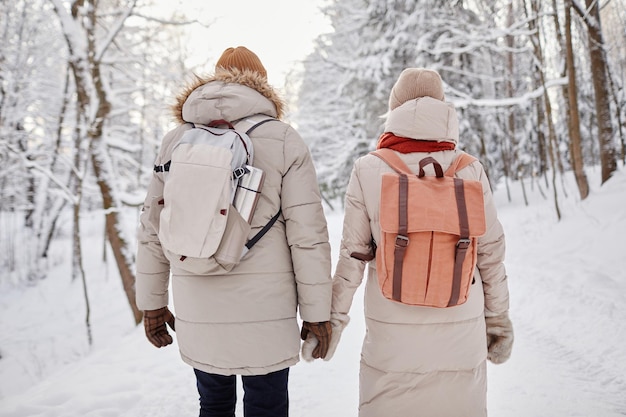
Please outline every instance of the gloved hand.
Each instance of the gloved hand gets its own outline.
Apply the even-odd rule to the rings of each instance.
[[[146,336],[151,343],[158,348],[166,346],[173,342],[171,335],[167,332],[166,322],[172,330],[175,331],[175,318],[166,306],[156,310],[150,310],[144,311],[144,327]]]
[[[306,341],[310,332],[318,341],[312,352],[312,358],[325,358],[327,354],[331,337],[332,331],[331,325],[329,321],[314,323],[304,321],[301,331],[301,339]]]
[[[488,353],[487,357],[493,364],[501,364],[508,360],[511,354],[514,339],[513,328],[507,312],[493,317],[486,317],[486,326]]]
[[[339,342],[343,330],[349,322],[349,317],[347,314],[337,313],[331,313],[331,317],[330,321],[332,332],[327,352],[323,359],[328,362],[333,357]],[[301,349],[302,357],[305,361],[310,362],[314,360],[313,351],[318,345],[318,340],[314,334],[310,333],[303,344]]]

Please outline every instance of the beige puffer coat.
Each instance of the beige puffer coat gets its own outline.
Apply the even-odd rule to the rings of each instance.
[[[157,236],[158,222],[150,218],[152,199],[163,194],[163,173],[154,173],[147,193],[138,231],[136,301],[140,310],[154,310],[167,305],[170,272],[176,320],[176,335],[182,359],[190,365],[203,371],[225,375],[237,374],[258,375],[280,370],[295,364],[299,359],[300,338],[296,314],[298,309],[303,320],[313,322],[329,320],[332,288],[328,234],[315,172],[308,148],[295,130],[283,121],[271,121],[260,126],[250,135],[254,146],[254,165],[264,170],[266,176],[261,196],[252,220],[251,238],[281,209],[283,215],[229,274],[205,276],[189,274],[170,265],[163,252]],[[177,111],[180,125],[165,136],[155,163],[159,166],[170,160],[172,146],[189,127],[184,122],[207,124],[213,120],[239,121],[234,125],[246,131],[252,124],[250,116],[260,114],[281,118],[284,105],[266,80],[255,73],[232,70],[219,72],[208,78],[200,78],[179,97]]]
[[[332,318],[346,325],[354,293],[362,281],[365,265],[369,266],[365,295],[366,332],[361,355],[359,416],[364,417],[397,416],[459,417],[486,416],[486,341],[485,316],[492,316],[508,311],[507,279],[503,263],[505,248],[503,229],[498,221],[489,184],[481,164],[476,162],[458,172],[459,177],[480,180],[483,185],[488,232],[479,239],[477,271],[468,301],[463,305],[441,309],[404,305],[384,298],[379,288],[375,260],[368,262],[356,259],[350,255],[371,253],[370,240],[379,241],[379,208],[381,173],[393,171],[378,157],[367,155],[356,160],[347,190],[345,215],[340,255],[333,282]],[[408,102],[390,112],[384,130],[399,136],[425,140],[458,142],[458,124],[452,104],[426,97]],[[429,155],[439,161],[445,171],[457,155],[456,150],[429,153],[398,154],[417,173],[420,160]],[[435,175],[431,164],[427,168],[427,175]]]

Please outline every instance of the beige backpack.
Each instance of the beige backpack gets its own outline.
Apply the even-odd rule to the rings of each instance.
[[[380,225],[381,241],[377,244],[376,261],[379,283],[384,296],[389,299],[406,304],[433,307],[450,307],[462,304],[466,301],[473,278],[477,257],[477,238],[485,233],[486,228],[482,185],[480,181],[456,178],[454,173],[475,161],[475,157],[462,152],[445,173],[439,163],[431,156],[421,160],[418,174],[413,173],[396,153],[389,149],[381,149],[371,153],[387,163],[396,172],[384,173],[382,179],[380,210]],[[423,168],[431,163],[435,167],[436,176],[426,176]]]
[[[255,124],[245,132],[237,130],[229,121],[218,120],[206,125],[192,124],[192,128],[186,131],[173,147],[170,161],[163,165],[155,166],[155,172],[164,174],[164,185],[163,196],[158,196],[157,211],[159,240],[170,265],[192,273],[205,275],[220,274],[232,270],[251,247],[269,230],[280,215],[280,210],[254,237],[248,238],[251,230],[250,222],[263,184],[264,173],[253,165],[253,144],[249,134],[260,125],[277,119],[265,117],[262,121],[249,120]]]

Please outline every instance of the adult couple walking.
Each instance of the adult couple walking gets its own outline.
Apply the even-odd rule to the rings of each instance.
[[[478,160],[456,173],[459,177],[481,181],[484,196],[486,232],[478,241],[477,265],[467,302],[455,307],[437,308],[405,305],[382,297],[373,258],[380,235],[378,222],[381,174],[392,170],[381,160],[370,154],[356,160],[345,196],[345,214],[339,260],[332,278],[330,246],[314,165],[308,147],[293,127],[281,121],[285,103],[268,83],[266,71],[258,57],[244,46],[225,50],[211,76],[199,77],[180,94],[174,111],[180,125],[165,136],[155,164],[163,164],[170,159],[173,146],[191,123],[206,124],[214,120],[240,121],[259,113],[279,120],[259,126],[251,135],[255,151],[255,164],[265,172],[265,183],[251,223],[253,233],[265,225],[280,209],[280,218],[231,272],[208,276],[189,273],[170,264],[161,246],[154,221],[148,216],[155,197],[163,194],[164,173],[155,172],[149,186],[138,230],[136,297],[139,308],[145,311],[144,323],[147,337],[157,348],[169,345],[173,340],[166,326],[175,329],[182,360],[194,368],[200,399],[200,416],[234,416],[236,400],[236,375],[241,375],[245,396],[243,401],[245,417],[289,415],[288,370],[301,359],[331,358],[347,323],[352,300],[368,265],[365,299],[366,332],[361,357],[359,416],[486,416],[486,359],[499,364],[509,358],[513,340],[512,326],[508,316],[508,291],[504,260],[505,242],[484,169]],[[421,68],[408,68],[401,73],[391,92],[384,134],[377,140],[377,148],[391,148],[411,169],[419,170],[419,161],[429,155],[446,169],[458,155],[458,123],[453,105],[445,101],[443,83],[437,72]],[[168,310],[170,278],[176,317]],[[303,324],[298,326],[298,310]]]

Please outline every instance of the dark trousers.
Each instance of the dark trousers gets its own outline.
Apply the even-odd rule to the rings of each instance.
[[[289,368],[288,368],[265,375],[251,376],[242,376],[244,394],[243,403],[245,417],[288,417],[289,406],[288,393],[288,382]],[[208,373],[195,369],[198,391],[200,395],[200,417],[234,417],[236,402],[236,375],[226,376]]]

